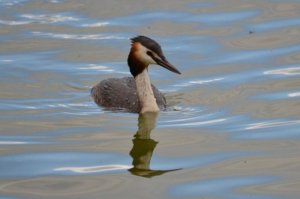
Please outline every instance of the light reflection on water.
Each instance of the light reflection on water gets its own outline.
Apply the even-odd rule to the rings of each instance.
[[[125,39],[122,37],[112,36],[106,35],[106,36],[102,34],[87,34],[83,35],[73,34],[56,34],[56,33],[32,32],[32,33],[34,36],[49,37],[57,39],[70,39],[87,40],[98,40],[115,39]]]
[[[0,198],[40,198],[53,196],[52,198],[73,198],[75,191],[78,198],[98,198],[103,195],[112,198],[181,198],[198,197],[216,198],[299,198],[299,156],[300,120],[299,87],[300,83],[299,50],[299,13],[300,5],[298,1],[241,2],[233,1],[226,3],[220,1],[198,2],[162,1],[158,4],[119,2],[121,9],[112,2],[92,1],[88,3],[81,1],[63,1],[51,0],[38,3],[30,0],[0,0],[0,95],[1,126],[0,141]],[[101,80],[110,77],[121,77],[129,75],[126,59],[130,44],[129,38],[138,34],[143,34],[153,37],[161,44],[166,56],[183,73],[180,77],[153,65],[149,69],[152,82],[165,93],[170,106],[166,112],[161,112],[151,127],[142,125],[136,114],[108,110],[96,106],[90,97],[90,88]],[[141,136],[141,129],[148,130]],[[142,177],[151,178],[148,182]],[[144,120],[148,125],[150,120]],[[151,189],[151,195],[146,191]]]

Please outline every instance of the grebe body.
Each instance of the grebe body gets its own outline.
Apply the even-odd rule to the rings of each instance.
[[[133,77],[117,78],[111,78],[102,81],[92,88],[91,94],[96,104],[105,107],[113,109],[122,109],[131,112],[143,113],[146,112],[157,112],[166,108],[167,104],[165,98],[161,92],[151,84],[148,74],[148,66],[151,64],[156,64],[178,74],[181,74],[176,68],[167,61],[163,53],[159,44],[150,38],[143,36],[138,36],[131,39],[132,43],[131,49],[127,60],[130,71]]]
[[[101,106],[113,109],[121,110],[119,109],[125,110],[131,112],[137,113],[141,112],[141,106],[138,98],[135,79],[132,77],[125,77],[123,78],[110,78],[102,81],[93,87],[91,93],[95,103]],[[166,100],[164,96],[157,88],[152,85],[152,89],[158,106],[160,110],[165,110],[167,105]]]

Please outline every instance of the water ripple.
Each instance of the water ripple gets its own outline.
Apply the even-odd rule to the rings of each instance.
[[[243,133],[238,133],[232,136],[236,137],[234,138],[243,139],[257,139],[264,140],[269,139],[267,140],[282,139],[298,139],[300,138],[299,129],[300,120],[288,120],[280,119],[282,120],[277,119],[279,120],[262,121],[249,124],[241,125],[243,124],[240,125]],[[238,128],[234,129],[238,132],[239,132]]]
[[[169,194],[174,197],[178,198],[187,197],[210,197],[212,196],[218,198],[246,198],[267,199],[272,199],[277,198],[271,195],[250,194],[246,193],[233,191],[234,190],[242,189],[246,187],[253,186],[262,185],[268,183],[274,182],[278,178],[270,176],[232,176],[228,177],[221,177],[207,180],[203,180],[174,186],[170,189]]]
[[[35,31],[31,33],[35,36],[46,37],[60,39],[66,39],[83,40],[104,40],[121,39],[128,39],[126,38],[121,36],[117,36],[105,34],[71,34],[61,33],[57,33],[43,32]]]
[[[22,0],[0,0],[0,50],[1,80],[0,119],[2,132],[0,136],[0,165],[1,189],[10,196],[30,198],[54,197],[54,198],[106,196],[132,198],[132,193],[138,198],[146,197],[161,198],[172,197],[176,198],[195,197],[235,199],[246,198],[271,199],[282,197],[299,196],[299,131],[300,123],[298,111],[300,94],[298,79],[300,75],[299,13],[300,3],[295,0],[273,0],[260,2],[236,1],[222,3],[215,1],[204,2],[164,1],[157,3],[137,1],[130,5],[123,1],[82,1],[46,0],[42,1]],[[142,145],[151,149],[137,151],[151,156],[151,169],[182,169],[175,172],[166,174],[167,178],[157,177],[152,187],[143,179],[131,176],[127,170],[131,168],[132,159],[130,154],[133,136],[137,131],[139,122],[137,114],[112,111],[97,107],[90,97],[90,88],[102,79],[130,75],[126,62],[130,43],[129,38],[138,34],[148,35],[160,43],[167,58],[183,72],[181,76],[151,67],[150,72],[151,81],[161,90],[172,91],[165,94],[170,107],[167,111],[161,111],[151,135],[155,142],[155,146]]]
[[[0,140],[0,145],[19,145],[30,144],[26,142],[16,141],[10,141]]]
[[[23,3],[29,0],[0,0],[0,5],[3,4],[1,5],[8,6],[13,6],[18,4]]]
[[[0,24],[4,25],[8,25],[12,26],[19,25],[29,24],[32,22],[28,21],[19,21],[5,20],[0,20]]]
[[[267,71],[264,72],[265,75],[287,75],[289,76],[300,75],[300,67],[287,67],[289,68],[284,68],[271,70]]]
[[[281,29],[290,27],[299,26],[300,24],[300,19],[298,18],[290,18],[292,19],[276,20],[268,21],[263,23],[250,25],[249,27],[250,29],[254,29],[256,31],[261,31],[259,32],[266,31],[274,31],[274,29]]]
[[[107,72],[115,72],[115,70],[110,68],[107,66],[92,64],[88,64],[90,65],[84,67],[80,67],[77,69],[84,70],[93,70]]]
[[[266,93],[259,95],[258,95],[253,98],[258,99],[265,99],[274,101],[275,100],[283,100],[289,98],[296,98],[300,97],[300,92],[294,91],[295,92],[289,91],[286,91],[282,92],[278,92]]]
[[[256,16],[259,12],[256,10],[242,10],[244,11],[230,12],[223,12],[204,14],[197,14],[197,15],[189,13],[181,12],[166,12],[136,13],[129,16],[125,16],[118,18],[114,18],[108,21],[111,25],[128,26],[136,26],[146,22],[147,21],[149,22],[157,20],[161,20],[178,22],[183,23],[188,22],[203,23],[209,25],[221,25],[240,21]]]
[[[31,14],[24,14],[20,17],[31,20],[31,22],[36,23],[44,23],[46,24],[51,23],[49,24],[54,23],[67,22],[74,21],[78,21],[79,19],[72,16],[69,16],[61,14],[48,14],[50,15],[42,14],[37,15]]]
[[[220,77],[216,78],[202,79],[195,80],[197,79],[193,80],[190,80],[187,82],[176,84],[172,85],[175,87],[185,87],[194,86],[198,85],[209,84],[217,82],[219,82],[225,79],[225,77]]]
[[[106,26],[110,24],[109,22],[94,22],[96,23],[90,23],[80,25],[83,27],[101,27]]]
[[[288,96],[289,97],[293,98],[298,97],[300,97],[300,92],[292,92],[294,93],[289,93]]]
[[[2,155],[1,158],[0,170],[1,168],[0,177],[12,177],[16,175],[21,176],[42,176],[52,174],[57,174],[58,170],[63,174],[70,174],[70,168],[75,168],[71,165],[79,165],[76,168],[82,168],[77,170],[82,172],[95,169],[100,169],[107,172],[109,168],[106,166],[109,165],[130,165],[130,160],[125,156],[120,154],[108,153],[75,153],[61,152],[63,153],[55,152],[50,153],[44,152],[46,153],[32,153],[9,155]],[[103,165],[100,167],[92,167],[88,165],[99,164]],[[101,164],[103,161],[107,163],[107,165]],[[10,165],[15,165],[15,167],[8,166]],[[18,164],[18,162],[22,162],[22,164]],[[109,167],[114,171],[113,167]]]
[[[187,122],[174,124],[166,125],[160,125],[159,127],[167,128],[168,127],[197,127],[207,125],[214,125],[225,122],[226,121],[228,120],[225,118],[221,118],[219,119],[214,119],[201,121],[193,122]]]
[[[102,166],[97,166],[79,167],[67,167],[55,168],[54,171],[58,171],[71,172],[82,174],[95,173],[109,172],[114,171],[127,170],[133,167],[130,165],[100,165]]]
[[[258,61],[261,63],[263,61],[268,60],[276,56],[283,55],[295,52],[297,52],[300,50],[300,46],[298,45],[291,45],[293,46],[281,47],[283,48],[270,49],[266,49],[250,50],[244,51],[240,50],[239,52],[232,52],[226,53],[225,51],[223,55],[216,58],[215,56],[212,60],[207,60],[203,63],[208,64],[218,64],[239,63],[247,63],[252,62],[254,63]]]
[[[206,113],[207,110],[203,111],[205,110],[193,109],[195,110],[189,110],[190,112],[186,114],[185,115],[183,110],[180,110],[181,113],[179,117],[177,111],[173,111],[174,115],[173,116],[172,112],[163,114],[162,117],[167,117],[167,119],[162,118],[162,120],[158,122],[158,127],[161,128],[177,128],[175,127],[186,128],[190,127],[192,128],[205,126],[213,128],[218,128],[220,124],[229,123],[235,118],[229,118],[225,117],[223,112],[220,112]]]
[[[67,16],[69,15],[63,13],[61,14],[24,14],[20,15],[20,19],[16,20],[0,20],[0,24],[13,26],[31,24],[66,24],[70,25],[72,21],[73,22],[77,22],[81,20],[80,19],[76,17],[72,16]]]
[[[261,122],[250,124],[244,129],[248,130],[261,129],[268,128],[272,128],[282,126],[280,127],[284,126],[287,126],[300,124],[300,120],[292,120],[290,121],[275,121]]]

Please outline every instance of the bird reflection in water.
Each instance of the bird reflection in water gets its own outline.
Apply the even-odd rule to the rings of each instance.
[[[150,167],[151,158],[154,150],[158,142],[150,138],[151,131],[155,128],[157,115],[159,114],[156,112],[149,112],[145,113],[140,113],[138,121],[138,130],[134,137],[133,142],[133,146],[129,154],[133,159],[133,168],[128,170],[134,175],[150,178],[156,176],[164,174],[168,172],[179,170],[180,169],[164,170],[151,170]]]

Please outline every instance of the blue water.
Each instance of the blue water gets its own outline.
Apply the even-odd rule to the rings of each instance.
[[[240,1],[203,1],[199,2],[163,1],[158,4],[144,2],[80,1],[66,1],[0,0],[0,112],[0,198],[195,198],[220,198],[229,199],[260,198],[264,199],[299,198],[300,134],[300,46],[299,17],[300,2],[279,0],[262,2]],[[130,76],[126,61],[130,45],[130,38],[140,34],[149,36],[160,43],[167,59],[181,71],[183,75],[178,75],[157,66],[150,66],[149,72],[152,83],[165,94],[169,105],[168,110],[160,113],[154,121],[148,118],[146,123],[141,123],[137,114],[109,110],[97,106],[90,97],[90,89],[101,80],[111,77]],[[154,125],[149,127],[151,135],[144,134],[145,139],[138,139],[134,136],[138,130],[138,126],[149,125],[152,121]]]

